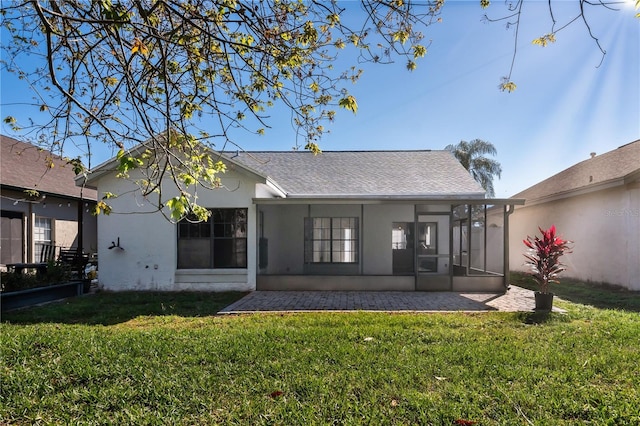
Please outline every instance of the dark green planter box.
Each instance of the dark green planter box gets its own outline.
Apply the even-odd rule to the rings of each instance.
[[[67,283],[44,287],[33,288],[14,292],[0,293],[0,303],[2,311],[6,311],[25,307],[47,302],[82,295],[84,292],[85,283],[82,281],[75,281]]]

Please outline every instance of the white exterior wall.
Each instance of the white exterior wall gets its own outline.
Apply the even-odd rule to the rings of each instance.
[[[415,205],[386,204],[386,205],[364,205],[363,242],[363,273],[369,275],[393,275],[392,231],[393,222],[414,222],[415,210]]]
[[[247,269],[203,269],[177,270],[177,225],[170,222],[147,200],[142,197],[139,191],[128,192],[136,187],[126,180],[116,178],[112,173],[100,178],[98,182],[98,195],[100,199],[106,191],[120,195],[107,201],[113,210],[111,214],[99,216],[98,227],[99,281],[105,289],[114,291],[131,290],[152,290],[175,291],[187,290],[204,291],[250,291],[255,289],[256,261],[256,211],[252,201],[257,181],[234,171],[225,173],[222,177],[223,188],[215,190],[198,189],[198,205],[210,208],[248,208],[247,257]],[[172,197],[171,185],[166,185],[163,197]],[[108,249],[119,238],[121,248]]]
[[[552,225],[556,226],[559,235],[574,242],[573,253],[565,255],[561,260],[568,266],[563,276],[622,286],[632,290],[640,290],[640,187],[637,182],[633,184],[534,205],[517,207],[510,219],[510,266],[512,270],[527,271],[524,262],[525,247],[522,241],[529,235],[533,237],[539,233],[538,226],[546,229]]]
[[[260,273],[269,274],[299,275],[304,274],[304,218],[306,217],[331,217],[358,217],[361,222],[361,205],[287,205],[264,205],[260,207],[263,215],[264,225],[264,236],[268,241],[268,263],[267,268],[262,269]]]
[[[300,275],[304,273],[304,218],[311,214],[311,217],[358,217],[360,222],[360,253],[359,258],[363,275],[392,275],[392,222],[414,222],[414,206],[396,204],[366,205],[265,205],[261,206],[264,222],[264,236],[268,241],[268,266],[259,272],[269,275],[277,274],[292,275]]]
[[[298,275],[303,274],[304,258],[304,219],[307,215],[308,205],[288,205],[284,206],[274,205],[265,205],[260,207],[263,213],[264,227],[264,236],[268,241],[268,257],[267,267],[259,271],[264,274],[293,274]]]

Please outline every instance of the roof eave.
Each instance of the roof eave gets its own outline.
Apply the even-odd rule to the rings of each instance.
[[[460,194],[289,194],[287,198],[314,198],[323,199],[327,198],[346,199],[356,198],[361,199],[430,199],[440,199],[444,198],[455,199],[465,199],[472,198],[485,199],[484,193],[462,193]]]
[[[526,200],[510,198],[506,199],[486,198],[482,198],[475,196],[381,196],[376,196],[310,196],[304,197],[300,196],[281,198],[253,198],[253,204],[413,204],[430,203],[453,204],[475,204],[498,205],[523,205]]]
[[[583,195],[620,186],[627,184],[626,177],[622,177],[613,179],[595,184],[572,189],[531,199],[524,197],[526,206],[530,206],[564,199],[576,196]],[[522,197],[527,194],[520,194],[517,196]]]
[[[48,191],[35,188],[20,187],[11,185],[1,184],[0,183],[0,187],[4,189],[18,192],[22,192],[30,190],[34,190],[41,194],[49,195],[50,196],[67,200],[76,200],[91,201],[95,201],[95,198],[82,194],[80,195],[64,194],[56,192]],[[93,188],[88,187],[92,190]]]
[[[76,186],[80,186],[84,185],[95,189],[95,186],[91,186],[93,182],[94,182],[104,175],[116,171],[118,161],[117,157],[113,157],[97,166],[97,167],[87,172],[86,174],[77,176],[75,179]],[[274,180],[254,169],[236,161],[221,152],[208,148],[211,153],[220,157],[227,163],[227,165],[231,164],[239,168],[260,179],[264,179],[265,183],[269,183],[269,181],[276,186],[278,190],[284,192],[280,186],[276,184]],[[135,156],[140,155],[143,151],[144,145],[140,144],[128,150],[128,154]]]

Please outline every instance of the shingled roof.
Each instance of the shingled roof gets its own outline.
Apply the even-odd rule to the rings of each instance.
[[[449,151],[423,151],[326,151],[316,156],[307,151],[251,152],[225,153],[226,158],[275,181],[286,193],[288,197],[346,197],[350,196],[403,197],[484,197],[485,192]]]
[[[513,196],[512,198],[526,199],[527,204],[542,199],[555,196],[569,195],[577,191],[596,189],[610,183],[621,181],[635,173],[640,173],[640,139],[616,149],[583,161]]]
[[[75,175],[71,166],[62,158],[38,147],[0,134],[1,154],[0,185],[17,189],[34,190],[43,193],[74,198],[80,198],[82,189],[74,184]],[[96,200],[97,192],[93,189],[85,188],[82,192],[82,199]],[[49,157],[53,163],[52,169],[46,164]]]

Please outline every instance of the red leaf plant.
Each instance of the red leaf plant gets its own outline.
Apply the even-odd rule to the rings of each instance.
[[[523,254],[527,260],[525,264],[529,266],[530,270],[530,274],[539,285],[541,293],[549,293],[549,283],[558,283],[557,276],[566,269],[565,265],[560,262],[560,257],[566,253],[571,253],[571,247],[572,241],[564,240],[556,235],[556,229],[553,224],[548,230],[538,228],[541,234],[541,238],[537,236],[532,239],[529,235],[523,242],[528,248],[528,253]]]

